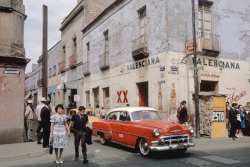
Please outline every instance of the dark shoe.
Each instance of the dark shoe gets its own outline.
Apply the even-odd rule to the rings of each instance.
[[[29,142],[35,142],[31,139],[29,139]]]
[[[38,144],[42,144],[39,140],[37,143]]]
[[[74,158],[74,161],[78,161],[78,158]]]
[[[43,148],[51,148],[48,146],[43,146]]]
[[[88,159],[84,159],[83,162],[85,164],[89,162],[89,160]]]

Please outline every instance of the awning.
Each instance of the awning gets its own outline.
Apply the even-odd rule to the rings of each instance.
[[[25,97],[24,101],[26,102],[29,98],[31,96],[32,92],[29,92]]]

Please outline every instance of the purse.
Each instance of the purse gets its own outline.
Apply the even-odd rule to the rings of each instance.
[[[50,141],[49,146],[49,150],[50,148],[49,153],[52,154],[53,152],[53,141]]]
[[[241,122],[241,118],[240,114],[237,114],[237,121]]]

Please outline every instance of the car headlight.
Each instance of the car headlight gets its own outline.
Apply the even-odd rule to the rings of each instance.
[[[158,135],[159,137],[160,133],[158,129],[154,129],[153,134],[156,138]]]
[[[194,129],[191,125],[189,128],[189,132],[192,134],[194,134]]]

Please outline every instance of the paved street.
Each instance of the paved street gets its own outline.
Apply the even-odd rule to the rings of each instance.
[[[109,144],[108,146],[104,146],[99,143],[98,139],[94,137],[93,140],[93,145],[88,146],[88,157],[90,162],[87,166],[99,167],[100,166],[115,166],[123,167],[128,166],[141,166],[145,167],[150,166],[150,167],[163,166],[177,166],[196,167],[225,166],[249,166],[250,162],[249,156],[250,154],[250,138],[248,137],[241,138],[235,141],[231,139],[215,139],[217,140],[202,139],[196,142],[196,147],[190,149],[183,155],[178,155],[172,152],[163,152],[154,154],[149,157],[144,157],[137,153],[132,149],[115,144]],[[60,166],[72,167],[77,166],[82,166],[82,159],[76,162],[72,160],[74,156],[73,140],[73,136],[70,136],[69,147],[64,151],[63,156],[64,164],[55,164],[55,155],[46,154],[41,156],[22,159],[9,159],[8,161],[4,161],[0,162],[1,167],[10,167],[14,166],[29,167],[37,166],[35,167]]]

